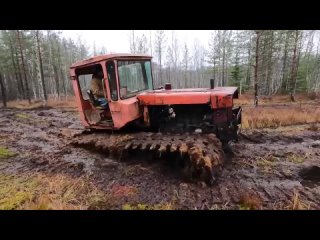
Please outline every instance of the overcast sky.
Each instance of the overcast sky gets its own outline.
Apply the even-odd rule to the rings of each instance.
[[[129,41],[129,34],[130,30],[64,30],[62,32],[63,36],[72,38],[76,41],[80,35],[85,42],[89,48],[92,53],[94,41],[97,48],[101,48],[103,45],[107,50],[109,52],[128,53],[130,48]],[[211,31],[207,30],[175,30],[175,33],[181,45],[186,42],[190,48],[196,38],[205,46],[207,45],[210,37]],[[136,30],[135,33],[138,37],[145,33],[149,42],[150,36],[150,30]],[[168,40],[171,39],[171,34],[172,30],[168,30],[170,31],[166,31]],[[153,35],[156,31],[152,30],[152,43],[154,40]]]

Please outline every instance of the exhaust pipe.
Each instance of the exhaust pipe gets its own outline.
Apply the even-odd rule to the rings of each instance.
[[[215,85],[214,82],[215,84],[214,79],[210,79],[210,88],[213,89],[214,89],[215,86],[213,85]]]
[[[171,83],[166,83],[165,86],[165,90],[171,90],[172,88],[172,87]]]

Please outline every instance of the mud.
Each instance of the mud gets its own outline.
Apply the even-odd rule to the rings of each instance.
[[[319,174],[320,162],[319,131],[311,131],[309,125],[300,125],[275,129],[253,130],[241,130],[239,142],[230,144],[234,155],[228,155],[222,171],[213,187],[201,182],[196,183],[185,181],[179,177],[171,166],[157,161],[145,161],[142,156],[135,156],[125,161],[115,161],[104,154],[73,146],[72,141],[75,136],[83,131],[76,110],[43,109],[39,108],[31,110],[0,109],[0,146],[8,148],[19,155],[6,159],[0,159],[0,174],[8,173],[18,175],[23,173],[66,174],[75,178],[86,175],[95,186],[106,194],[108,200],[104,203],[100,203],[99,207],[91,205],[90,209],[122,209],[125,204],[132,206],[143,204],[150,206],[158,204],[171,204],[173,209],[290,209],[290,205],[295,193],[299,193],[299,200],[309,204],[310,209],[320,209],[320,187]]]

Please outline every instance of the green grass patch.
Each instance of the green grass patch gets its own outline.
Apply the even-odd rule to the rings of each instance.
[[[27,201],[31,201],[34,196],[34,191],[38,185],[38,181],[34,178],[28,177],[23,177],[19,176],[19,177],[8,175],[0,175],[0,210],[12,210],[17,209]]]
[[[25,114],[15,114],[15,117],[23,119],[28,119],[31,117],[29,115]]]
[[[0,210],[17,210],[21,209],[42,210],[65,210],[69,209],[74,210],[81,210],[90,208],[97,209],[106,209],[106,202],[107,200],[102,192],[101,192],[91,183],[84,177],[74,179],[63,175],[58,174],[53,176],[40,174],[30,176],[24,175],[8,175],[0,174]],[[104,206],[100,206],[92,207],[91,206],[100,204]]]
[[[279,159],[271,155],[271,156],[262,157],[258,157],[257,160],[257,164],[261,167],[271,167],[276,165],[276,163]]]
[[[0,159],[4,159],[16,156],[18,154],[11,151],[10,150],[3,147],[0,147]]]
[[[302,155],[294,154],[290,154],[287,156],[287,160],[291,162],[296,164],[300,164],[304,162],[306,157]]]

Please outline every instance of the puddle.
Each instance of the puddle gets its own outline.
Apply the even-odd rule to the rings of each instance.
[[[300,169],[299,175],[304,179],[301,182],[302,185],[305,186],[312,188],[316,187],[320,185],[320,167],[316,166],[313,166],[305,168],[301,170]]]
[[[92,170],[94,166],[94,162],[98,158],[91,153],[86,154],[88,155],[79,152],[79,151],[76,152],[71,152],[73,153],[63,155],[63,157],[62,157],[64,161],[72,163],[79,163],[84,164],[84,170],[89,173],[92,173]]]

